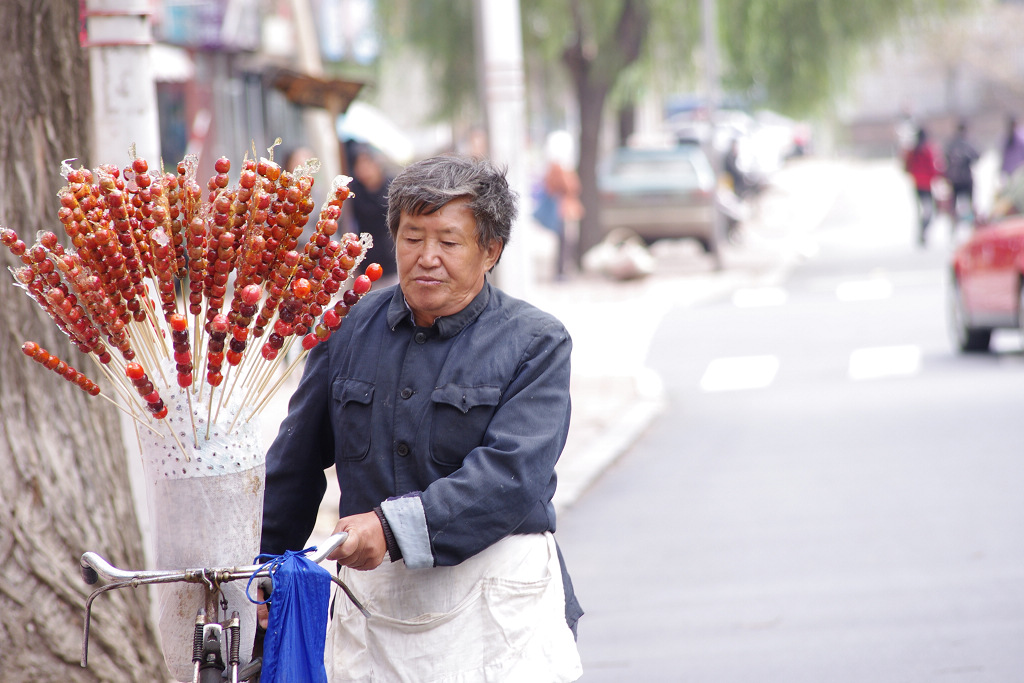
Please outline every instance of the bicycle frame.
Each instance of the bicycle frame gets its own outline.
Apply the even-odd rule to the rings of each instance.
[[[81,561],[82,577],[87,584],[94,585],[101,579],[110,582],[94,590],[86,601],[81,666],[88,667],[88,647],[92,604],[99,595],[109,591],[127,587],[136,588],[143,585],[180,582],[204,585],[204,604],[198,609],[193,640],[194,681],[200,681],[200,668],[217,668],[217,681],[225,667],[221,655],[220,641],[226,629],[229,636],[228,646],[231,681],[237,683],[239,672],[239,621],[237,611],[227,619],[221,619],[221,607],[218,601],[221,583],[245,579],[272,580],[269,568],[259,565],[177,570],[124,570],[113,565],[96,553],[91,551],[83,554]],[[309,555],[309,559],[318,564],[346,540],[349,534],[343,532],[330,536]],[[362,613],[368,614],[345,584],[332,573],[332,581],[338,585]]]

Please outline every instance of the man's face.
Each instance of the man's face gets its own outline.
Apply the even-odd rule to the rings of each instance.
[[[463,309],[482,289],[486,274],[496,262],[501,252],[501,241],[494,241],[486,248],[480,246],[477,238],[476,221],[465,197],[450,202],[434,213],[427,215],[412,215],[402,211],[396,237],[396,253],[400,284],[406,300],[413,313],[417,325],[430,326],[437,317],[451,315]]]

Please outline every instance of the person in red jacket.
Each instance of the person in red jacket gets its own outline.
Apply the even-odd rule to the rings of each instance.
[[[942,176],[944,171],[942,157],[929,142],[926,131],[922,128],[918,130],[915,145],[905,153],[904,162],[904,168],[913,180],[918,201],[919,233],[919,244],[924,245],[926,240],[926,232],[934,213],[935,201],[932,189],[933,181]]]

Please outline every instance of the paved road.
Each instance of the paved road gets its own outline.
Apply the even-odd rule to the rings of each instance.
[[[996,354],[969,358],[952,353],[944,323],[944,267],[951,241],[947,224],[937,225],[928,250],[914,247],[911,210],[905,182],[892,164],[853,165],[818,229],[799,235],[803,260],[790,270],[695,303],[666,299],[663,320],[651,340],[647,363],[663,380],[667,400],[664,412],[633,447],[560,516],[559,536],[587,614],[579,629],[586,683],[605,681],[779,682],[1024,681],[1024,459],[1020,447],[1024,362],[1017,334],[998,335]]]

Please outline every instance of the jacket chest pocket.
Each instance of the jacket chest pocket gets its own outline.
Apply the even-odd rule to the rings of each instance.
[[[353,461],[365,458],[370,446],[370,432],[374,384],[365,381],[350,379],[338,379],[332,385],[334,432],[337,459],[341,461]]]
[[[433,416],[431,432],[431,457],[437,463],[447,467],[459,468],[468,453],[481,444],[485,433],[501,397],[500,389],[496,386],[466,386],[450,384],[435,389],[431,395],[433,406]]]

